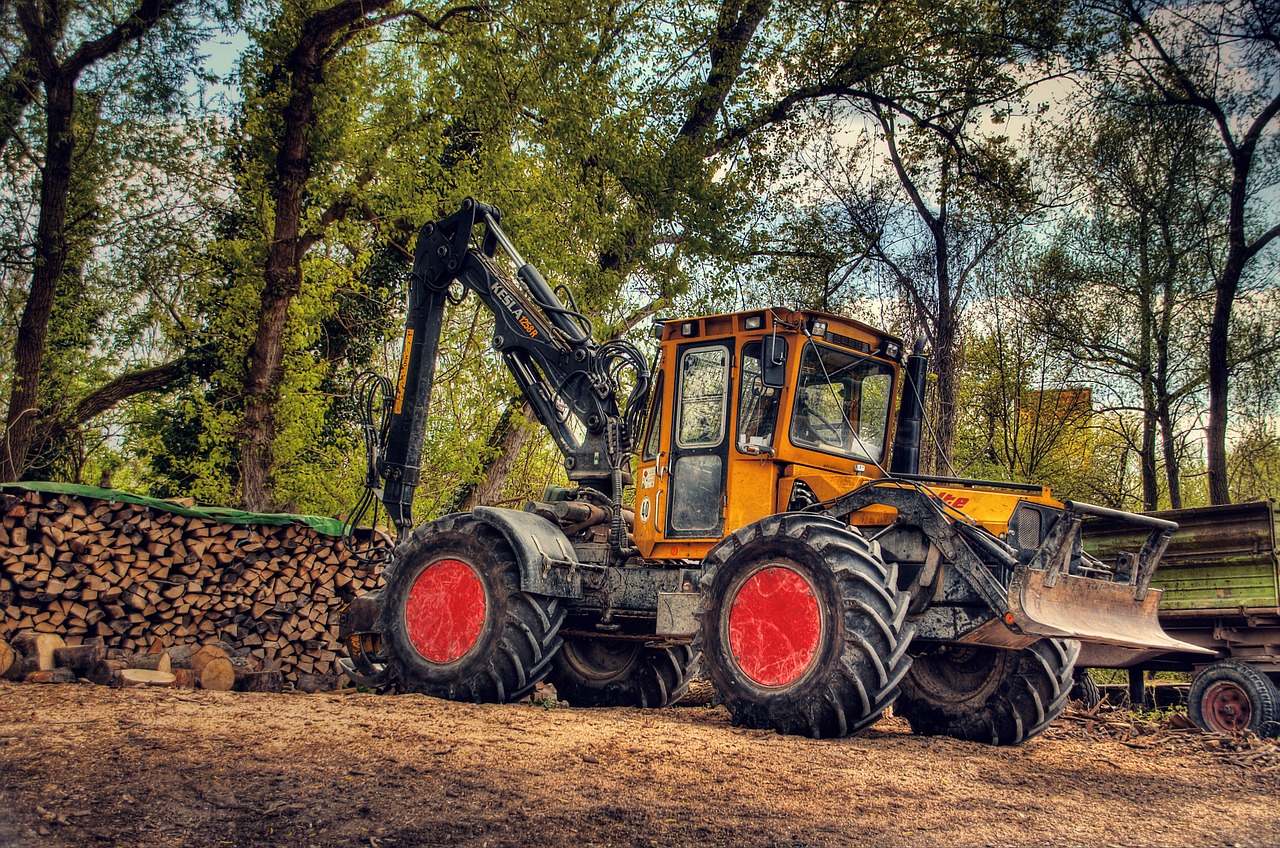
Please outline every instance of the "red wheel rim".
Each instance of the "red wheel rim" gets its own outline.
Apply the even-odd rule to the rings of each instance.
[[[434,663],[447,663],[455,661],[467,654],[476,644],[484,623],[487,607],[484,585],[472,566],[457,559],[443,559],[429,565],[419,574],[409,593],[405,610],[406,629],[411,643],[424,658]]]
[[[819,650],[822,628],[821,611],[812,586],[799,572],[783,566],[770,566],[754,573],[743,583],[733,600],[729,617],[729,647],[734,659],[745,675],[757,684],[766,687],[783,687],[800,679],[812,664]]]
[[[1252,722],[1252,705],[1247,693],[1237,685],[1229,681],[1217,681],[1207,688],[1202,699],[1204,719],[1214,732],[1234,732],[1246,730]]]

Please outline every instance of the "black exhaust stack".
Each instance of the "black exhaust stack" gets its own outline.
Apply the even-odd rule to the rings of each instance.
[[[922,400],[926,385],[928,358],[924,355],[925,339],[919,338],[916,342],[912,353],[908,358],[890,466],[890,473],[916,475],[919,468],[923,406]]]

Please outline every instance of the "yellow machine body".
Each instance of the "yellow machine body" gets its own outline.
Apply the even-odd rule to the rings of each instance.
[[[860,322],[819,312],[772,309],[669,322],[663,325],[655,388],[636,475],[636,520],[633,538],[643,557],[651,559],[700,559],[729,532],[799,504],[795,496],[798,483],[811,497],[805,505],[830,501],[886,475],[902,375],[902,340]],[[807,345],[847,350],[854,345],[867,348],[855,352],[877,365],[874,375],[883,405],[874,410],[876,424],[865,426],[863,445],[855,441],[841,449],[824,449],[820,441],[799,437],[790,425],[796,419],[798,395],[805,391],[803,370]],[[1047,489],[1010,491],[995,487],[931,484],[929,488],[951,507],[998,536],[1003,535],[1015,507],[1023,499],[1060,507]],[[754,346],[773,336],[788,342],[783,385],[771,389],[775,408],[772,432],[762,436],[752,431],[750,394],[761,387]],[[722,375],[715,381],[716,399],[707,391],[695,398],[682,382],[689,374],[690,353],[722,351]],[[709,520],[681,522],[672,512],[672,499],[680,500],[682,486],[709,483]],[[898,511],[875,504],[847,517],[852,525],[869,528],[891,525]],[[690,440],[689,405],[707,406],[705,417],[717,423]],[[701,466],[692,469],[702,480],[681,479],[681,460]],[[816,321],[824,330],[820,336],[811,330]]]

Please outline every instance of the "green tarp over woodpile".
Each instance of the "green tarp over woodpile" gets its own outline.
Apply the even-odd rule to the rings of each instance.
[[[205,518],[213,521],[240,524],[266,524],[270,525],[305,524],[323,535],[342,536],[344,523],[336,519],[316,516],[282,513],[272,514],[252,513],[228,508],[203,506],[189,507],[170,501],[142,496],[122,491],[76,484],[52,482],[20,482],[0,484],[0,489],[46,492],[71,495],[82,498],[134,504],[191,517]]]

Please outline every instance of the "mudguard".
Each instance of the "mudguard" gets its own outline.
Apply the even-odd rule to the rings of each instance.
[[[504,536],[516,555],[520,570],[522,591],[548,596],[576,599],[583,598],[582,576],[577,556],[567,538],[558,528],[540,516],[527,512],[495,507],[475,507],[471,514],[478,520],[494,528]]]

